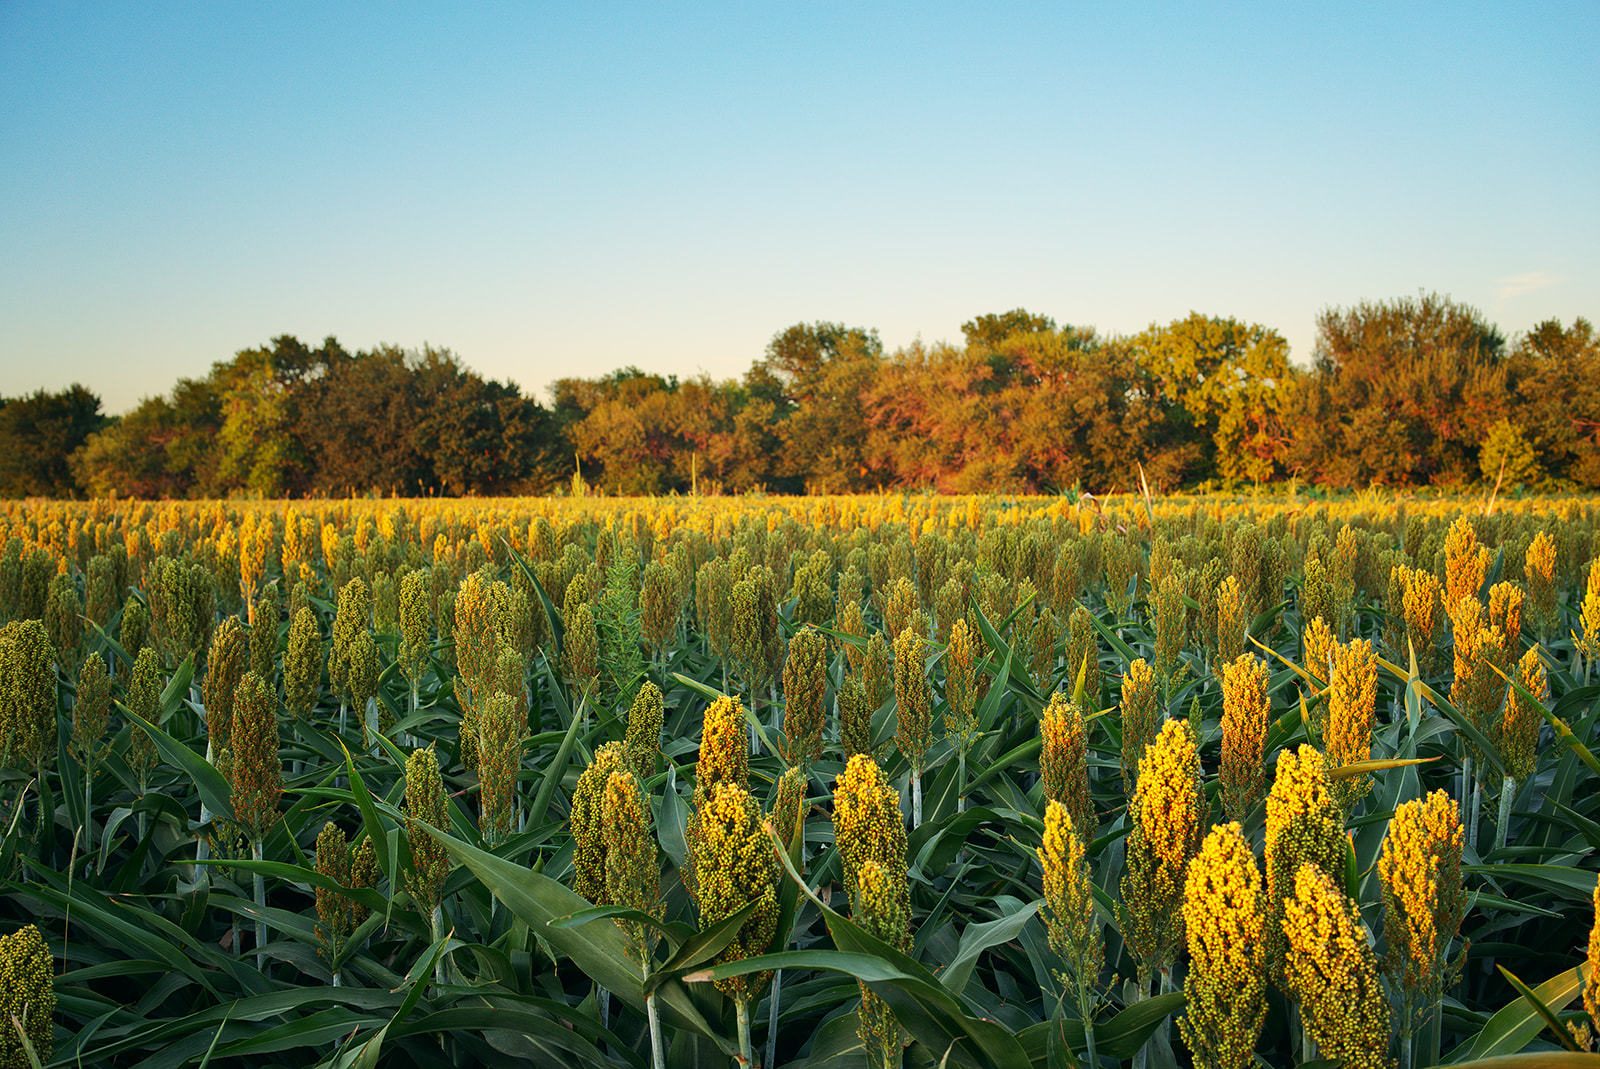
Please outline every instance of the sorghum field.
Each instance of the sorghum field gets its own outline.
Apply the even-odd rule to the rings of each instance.
[[[1600,649],[1595,499],[1401,499],[1376,493],[1335,503],[1280,498],[669,498],[227,504],[13,503],[0,512],[0,814],[0,1066],[930,1066],[1593,1065],[1600,936],[1593,933],[1600,834],[1594,664]]]

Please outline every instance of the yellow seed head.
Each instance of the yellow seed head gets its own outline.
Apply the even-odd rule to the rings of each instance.
[[[1190,964],[1184,987],[1187,1010],[1178,1027],[1198,1069],[1242,1069],[1252,1063],[1254,1048],[1265,1020],[1267,975],[1263,940],[1266,912],[1261,875],[1252,851],[1237,822],[1212,827],[1187,872],[1182,909]]]
[[[1218,664],[1229,664],[1245,652],[1250,621],[1245,595],[1237,577],[1229,573],[1216,590],[1216,645]]]
[[[248,638],[237,616],[229,616],[215,628],[209,651],[203,692],[206,730],[213,753],[228,748],[235,692],[244,673],[250,669]]]
[[[641,686],[630,708],[628,716],[624,742],[628,765],[641,782],[655,774],[657,754],[660,750],[660,739],[664,721],[664,705],[662,693],[653,682],[646,680]]]
[[[1431,572],[1420,569],[1409,569],[1401,566],[1404,585],[1403,610],[1408,640],[1420,659],[1426,657],[1431,660],[1432,651],[1439,638],[1443,601],[1443,589],[1437,577]]]
[[[1067,807],[1052,800],[1047,806],[1043,842],[1037,853],[1043,873],[1044,917],[1051,946],[1063,959],[1074,982],[1081,987],[1092,987],[1097,981],[1104,963],[1104,946],[1096,916],[1084,842],[1076,832]]]
[[[40,1064],[48,1064],[53,1052],[53,1015],[57,1001],[53,991],[53,960],[38,928],[30,924],[11,934],[0,938],[0,1018],[6,1025],[0,1032],[0,1066],[26,1066],[30,1064],[24,1050],[21,1037],[13,1020],[19,1021]]]
[[[606,782],[600,806],[601,837],[603,846],[605,899],[609,903],[653,914],[660,911],[660,873],[648,802],[633,775],[627,771],[613,771]],[[618,919],[617,923],[628,938],[630,954],[638,965],[646,964],[659,937],[658,929],[638,922]]]
[[[1500,630],[1504,641],[1505,663],[1514,662],[1520,645],[1523,625],[1524,595],[1522,589],[1510,582],[1500,582],[1491,587],[1488,618],[1491,625]]]
[[[1283,968],[1287,990],[1300,1003],[1305,1030],[1323,1056],[1342,1060],[1349,1069],[1390,1069],[1390,1010],[1379,981],[1377,963],[1356,906],[1318,866],[1306,862],[1294,875],[1293,893],[1285,900],[1281,924],[1286,946]]]
[[[1371,759],[1376,706],[1377,656],[1368,640],[1356,639],[1347,644],[1335,644],[1331,654],[1332,675],[1328,700],[1327,724],[1324,739],[1329,765],[1334,768]],[[1348,814],[1359,799],[1370,792],[1372,777],[1369,772],[1359,776],[1343,778],[1332,783],[1333,796],[1343,812]]]
[[[1452,525],[1445,539],[1446,571],[1445,588],[1445,604],[1453,610],[1466,597],[1476,600],[1485,578],[1491,558],[1490,551],[1479,544],[1475,530],[1469,518],[1461,515]]]
[[[251,671],[242,677],[234,699],[231,731],[232,769],[232,805],[239,824],[253,843],[260,844],[278,820],[277,806],[282,793],[282,766],[280,758],[276,699],[267,684]]]
[[[1600,881],[1597,885],[1592,897],[1592,906],[1595,916],[1589,935],[1587,949],[1587,977],[1583,986],[1583,999],[1585,1008],[1596,1033],[1600,1033]]]
[[[926,638],[909,627],[900,632],[895,642],[895,675],[894,682],[897,706],[897,746],[916,772],[920,772],[927,751],[932,742],[931,727],[931,692],[926,669]]]
[[[1575,636],[1585,655],[1590,658],[1600,657],[1600,559],[1590,566],[1586,587],[1586,591],[1581,610],[1580,620],[1583,633],[1580,639]]]
[[[1122,881],[1122,933],[1137,961],[1142,985],[1158,971],[1171,967],[1183,942],[1182,897],[1189,862],[1199,848],[1206,823],[1207,809],[1201,783],[1201,765],[1188,721],[1168,720],[1140,762],[1138,785],[1130,804],[1132,828],[1127,845],[1127,872]]]
[[[0,764],[16,768],[33,768],[46,762],[55,749],[56,670],[55,653],[43,624],[37,619],[13,621],[0,629]]]
[[[444,831],[450,827],[446,799],[436,756],[432,744],[427,748],[414,750],[407,759],[404,801],[408,818],[408,837],[415,870],[407,875],[407,890],[426,912],[439,905],[451,862],[444,847],[419,825],[425,824]]]
[[[1556,550],[1555,543],[1547,531],[1540,530],[1529,545],[1524,557],[1524,576],[1527,586],[1530,614],[1536,627],[1541,635],[1546,634],[1555,619],[1556,600],[1555,571]]]
[[[590,764],[580,776],[573,793],[569,823],[573,842],[574,892],[598,905],[606,904],[605,859],[602,812],[604,790],[612,774],[625,768],[625,752],[622,743],[612,742],[599,747]]]
[[[1267,897],[1272,919],[1268,930],[1269,962],[1280,962],[1280,925],[1285,901],[1294,893],[1294,876],[1304,864],[1314,864],[1331,878],[1343,879],[1347,844],[1338,807],[1330,795],[1324,756],[1312,746],[1302,745],[1297,752],[1286,750],[1279,754],[1274,782],[1266,804],[1265,850]]]
[[[825,720],[824,704],[827,639],[822,633],[808,625],[791,639],[783,673],[784,710],[783,719],[783,756],[790,763],[807,767],[821,755]]]
[[[944,660],[946,672],[945,694],[948,705],[945,724],[947,736],[958,751],[964,753],[975,743],[978,727],[974,713],[977,699],[976,646],[972,630],[964,618],[957,617],[950,626],[948,644]]]
[[[319,942],[319,954],[332,966],[349,932],[348,900],[336,890],[318,886],[315,891],[315,902],[318,919],[314,929]],[[317,836],[315,847],[315,871],[345,887],[350,885],[350,857],[344,832],[331,821],[326,823]]]
[[[324,647],[313,611],[307,607],[301,607],[295,614],[292,620],[283,661],[284,692],[286,708],[298,719],[307,720],[315,706],[320,688],[320,679],[325,662]]]
[[[1099,665],[1098,633],[1091,615],[1087,609],[1080,605],[1072,613],[1068,622],[1068,636],[1066,646],[1066,659],[1068,667],[1068,683],[1075,692],[1080,670],[1083,674],[1085,702],[1098,709],[1101,686],[1101,671]]]
[[[716,963],[736,961],[766,952],[776,930],[778,915],[777,881],[778,875],[776,853],[763,827],[759,808],[746,789],[731,783],[717,783],[695,815],[700,832],[690,844],[695,880],[691,890],[700,912],[700,926],[702,931],[754,901],[760,903],[725,949],[717,956]],[[750,1001],[760,990],[769,975],[763,972],[714,981],[720,992],[739,1001]]]
[[[1464,833],[1457,804],[1443,791],[1433,791],[1428,797],[1401,804],[1390,822],[1379,861],[1387,950],[1383,963],[1384,972],[1403,995],[1402,1032],[1413,1031],[1442,996],[1462,958],[1452,967],[1448,959],[1449,944],[1458,934],[1467,903],[1460,870]]]
[[[1514,689],[1509,694],[1495,740],[1498,749],[1506,761],[1508,774],[1519,784],[1532,775],[1537,765],[1539,731],[1545,721],[1539,705],[1549,706],[1550,692],[1547,672],[1536,647],[1526,651],[1517,666],[1516,675],[1518,682],[1538,699],[1538,705]]]
[[[1330,660],[1333,648],[1336,644],[1336,638],[1323,617],[1317,616],[1307,624],[1303,637],[1305,668],[1317,681],[1325,685],[1330,681]]]
[[[1159,702],[1157,673],[1144,659],[1133,661],[1123,679],[1121,694],[1122,743],[1121,760],[1124,791],[1131,796],[1134,790],[1141,759],[1147,746],[1155,740],[1163,712]]]
[[[870,934],[897,949],[907,952],[911,945],[910,917],[904,864],[896,868],[869,857],[855,873],[856,892],[852,897],[852,915],[854,920]],[[859,983],[863,999],[857,1034],[867,1049],[875,1054],[880,1064],[894,1064],[903,1044],[900,1026],[887,1005],[864,983]]]
[[[502,842],[516,823],[516,787],[521,765],[521,742],[526,733],[527,719],[519,700],[510,694],[495,692],[485,704],[479,723],[478,766],[480,781],[480,830],[490,847]]]
[[[1053,694],[1041,720],[1042,747],[1040,765],[1045,797],[1066,805],[1075,827],[1085,839],[1092,839],[1096,821],[1089,790],[1086,725],[1080,707],[1058,691]]]
[[[80,669],[77,687],[77,699],[72,712],[72,730],[70,750],[84,770],[93,770],[109,749],[110,743],[103,741],[109,724],[111,705],[111,682],[104,658],[91,654]]]
[[[696,772],[696,791],[708,794],[712,786],[723,781],[746,787],[749,779],[749,746],[742,706],[736,698],[724,696],[717,699],[705,712]]]
[[[771,809],[771,821],[780,841],[786,845],[792,842],[797,828],[803,823],[807,809],[805,802],[807,783],[805,772],[798,766],[790,766],[775,786]]]
[[[1241,820],[1259,800],[1265,788],[1266,775],[1264,750],[1270,702],[1267,690],[1270,676],[1267,664],[1249,653],[1223,666],[1222,691],[1223,695],[1222,742],[1219,772],[1224,810],[1229,820]]]
[[[1505,691],[1504,681],[1491,665],[1505,669],[1504,658],[1506,643],[1502,632],[1488,621],[1482,605],[1475,597],[1466,597],[1457,604],[1452,616],[1454,635],[1454,678],[1450,695],[1453,704],[1487,734],[1496,729],[1495,718]]]
[[[866,861],[875,859],[892,871],[897,865],[903,872],[906,841],[905,826],[898,791],[885,780],[877,763],[864,753],[850,758],[845,770],[835,781],[834,804],[834,835],[839,850],[846,891],[853,896],[855,892],[855,874]]]

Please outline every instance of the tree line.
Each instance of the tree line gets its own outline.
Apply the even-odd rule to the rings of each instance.
[[[605,493],[848,492],[920,487],[958,493],[1131,489],[1142,466],[1152,488],[1227,487],[1292,478],[1331,488],[1494,485],[1548,488],[1600,488],[1600,339],[1587,319],[1549,320],[1511,342],[1476,309],[1436,294],[1325,310],[1319,317],[1312,365],[1295,367],[1282,336],[1268,327],[1199,313],[1131,336],[1108,336],[1020,309],[963,323],[961,343],[915,344],[886,354],[875,330],[830,322],[801,323],[778,333],[741,379],[663,376],[628,367],[597,378],[559,378],[547,407],[511,383],[483,379],[443,349],[347,351],[331,336],[313,350],[289,335],[245,351],[115,419],[101,415],[98,397],[82,386],[0,401],[0,495],[170,497],[517,494],[586,487]]]

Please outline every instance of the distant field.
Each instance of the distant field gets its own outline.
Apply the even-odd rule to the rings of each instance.
[[[1272,1064],[1427,1065],[1579,1048],[1600,1004],[1589,981],[1600,842],[1600,764],[1595,755],[1600,616],[1596,497],[1438,498],[1372,493],[1351,498],[1039,497],[585,498],[152,503],[16,501],[0,506],[0,937],[35,924],[51,961],[13,937],[0,946],[0,1008],[22,1026],[0,1042],[0,1062],[68,1066],[773,1065],[1159,1066]]]

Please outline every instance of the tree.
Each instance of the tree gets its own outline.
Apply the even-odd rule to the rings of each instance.
[[[552,415],[533,399],[523,397],[515,384],[486,380],[462,368],[450,351],[426,346],[414,367],[416,423],[413,446],[432,460],[432,479],[426,489],[449,495],[500,495],[526,491],[543,491],[569,474],[554,447],[558,440]]]
[[[882,366],[882,346],[875,330],[819,322],[792,326],[773,337],[759,366],[783,391],[776,410],[783,447],[775,473],[782,479],[781,488],[793,491],[849,492],[873,485],[876,481],[867,465],[860,432],[866,421],[861,396],[876,380]]]
[[[1589,488],[1600,487],[1600,337],[1588,320],[1579,317],[1570,328],[1563,328],[1559,320],[1546,320],[1520,339],[1511,357],[1517,374],[1518,420],[1522,425],[1551,475]]]
[[[374,491],[415,494],[434,484],[433,460],[420,448],[415,431],[419,416],[415,393],[417,377],[405,351],[393,346],[380,346],[369,352],[331,354],[324,373],[300,385],[291,430],[306,460],[308,491],[336,496]]]
[[[0,408],[0,496],[11,498],[34,496],[73,497],[77,488],[67,459],[91,435],[106,425],[108,419],[100,413],[100,398],[81,385],[75,384],[55,394],[41,389],[27,396],[5,400]]]
[[[1280,409],[1292,374],[1286,341],[1275,331],[1260,325],[1193,313],[1162,328],[1154,325],[1133,339],[1141,364],[1149,371],[1165,401],[1176,409],[1173,417],[1189,424],[1202,442],[1208,440],[1216,447],[1213,456],[1217,472],[1226,479],[1269,479],[1286,452],[1288,435]]]
[[[1295,392],[1289,421],[1295,432],[1290,447],[1290,465],[1329,485],[1347,487],[1429,483],[1458,484],[1474,480],[1479,445],[1493,424],[1508,414],[1510,379],[1502,335],[1476,309],[1433,294],[1421,298],[1362,303],[1348,310],[1326,309],[1319,317],[1314,369],[1306,388]]]
[[[242,490],[256,497],[276,497],[305,492],[313,478],[302,442],[294,435],[303,385],[327,372],[330,366],[350,357],[333,336],[327,337],[320,348],[312,351],[291,335],[281,335],[271,340],[270,347],[239,351],[232,361],[215,365],[212,376],[222,395],[223,423],[218,439],[221,451],[217,471],[218,492],[232,493]]]
[[[998,349],[1007,338],[1017,334],[1047,334],[1055,332],[1057,327],[1055,320],[1048,316],[1034,315],[1019,307],[1007,313],[982,315],[963,323],[961,327],[969,348]]]
[[[98,497],[112,494],[145,499],[194,497],[214,492],[219,458],[218,436],[222,426],[222,398],[210,379],[180,379],[168,397],[145,397],[135,409],[88,437],[68,460],[79,488]]]

